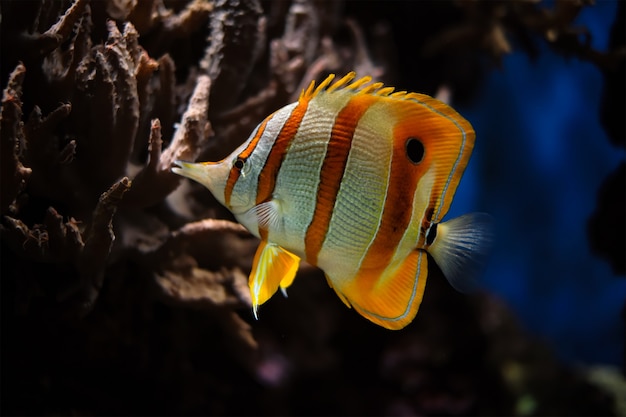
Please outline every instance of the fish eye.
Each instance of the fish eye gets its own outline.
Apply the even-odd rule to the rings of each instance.
[[[246,160],[242,158],[237,158],[234,162],[233,164],[234,168],[241,171],[244,168]]]
[[[405,147],[407,156],[410,161],[414,164],[420,163],[423,159],[425,151],[424,146],[422,142],[419,138],[414,137],[410,137],[406,140]]]

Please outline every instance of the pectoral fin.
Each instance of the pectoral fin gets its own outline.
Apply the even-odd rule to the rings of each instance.
[[[280,286],[283,290],[290,285],[293,281],[299,265],[300,258],[277,245],[262,240],[254,258],[252,269],[249,279],[249,286],[251,293],[254,316],[257,318],[257,307],[265,302],[277,291]]]
[[[388,329],[395,330],[402,329],[412,321],[416,315],[422,300],[428,273],[426,252],[419,250],[414,250],[405,260],[402,264],[382,270],[360,271],[356,278],[341,288],[334,287],[342,301],[349,303],[357,312],[372,322]]]

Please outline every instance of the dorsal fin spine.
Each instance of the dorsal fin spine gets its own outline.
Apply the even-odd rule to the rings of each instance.
[[[312,80],[309,85],[307,89],[302,91],[299,97],[299,100],[302,100],[303,98],[310,97],[315,94],[313,91],[313,90],[315,86],[315,82],[316,81]],[[314,91],[317,92],[317,90]]]
[[[335,77],[335,74],[330,74],[325,80],[321,82],[319,86],[317,87],[313,93],[313,96],[317,95],[319,93],[327,87],[332,81]]]
[[[355,81],[346,87],[353,90],[357,90],[365,84],[369,83],[372,79],[369,75],[359,79]]]
[[[327,92],[331,92],[344,86],[354,79],[356,75],[357,74],[353,71],[347,74],[342,78],[333,84],[329,87],[328,86]]]
[[[381,82],[375,82],[368,85],[372,80],[372,76],[365,76],[355,80],[357,74],[353,71],[348,73],[340,79],[334,82],[335,78],[335,74],[331,74],[318,85],[315,85],[315,81],[311,81],[307,88],[300,93],[300,100],[310,100],[323,92],[328,93],[343,89],[351,90],[356,94],[366,94],[401,99],[419,99],[423,95],[415,93],[410,93],[406,91],[394,91],[395,87],[386,86]]]
[[[389,96],[394,91],[394,87],[386,87],[382,88],[378,91],[376,93],[381,96]]]

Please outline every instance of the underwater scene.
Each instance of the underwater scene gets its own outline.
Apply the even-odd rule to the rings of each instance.
[[[0,121],[0,237],[3,415],[518,415],[626,415],[626,9],[624,1],[507,1],[115,0],[1,1],[0,6],[0,71],[2,94]]]

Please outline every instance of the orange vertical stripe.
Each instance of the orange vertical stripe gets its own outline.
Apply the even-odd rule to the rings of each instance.
[[[255,136],[249,144],[237,157],[240,158],[247,159],[256,147],[260,139],[263,134],[268,121],[272,118],[274,114],[272,114],[265,119],[261,124],[258,129]],[[230,171],[225,188],[224,192],[225,196],[225,205],[230,209],[230,201],[234,187],[240,175],[240,170],[233,167]]]
[[[296,134],[304,116],[308,108],[309,100],[301,99],[288,118],[283,125],[280,132],[275,140],[264,165],[259,175],[256,200],[257,205],[271,199],[275,186],[277,177],[281,166],[287,152]],[[267,230],[263,228],[259,227],[259,234],[261,239],[267,239]]]
[[[318,256],[328,230],[338,191],[340,187],[350,151],[355,130],[360,119],[373,102],[379,98],[369,95],[355,95],[338,114],[335,120],[320,173],[320,179],[318,187],[316,204],[312,220],[305,233],[305,250],[307,262],[313,265],[317,264]]]
[[[399,121],[393,129],[394,141],[390,172],[388,182],[387,194],[379,229],[362,262],[360,270],[365,271],[375,269],[382,271],[390,263],[401,240],[410,224],[413,210],[415,190],[420,179],[432,165],[432,155],[427,148],[424,158],[419,165],[412,164],[406,156],[405,145],[405,140],[420,131],[419,124],[424,122],[415,116]],[[402,103],[401,105],[415,105],[411,103]],[[374,285],[374,282],[366,284]]]

